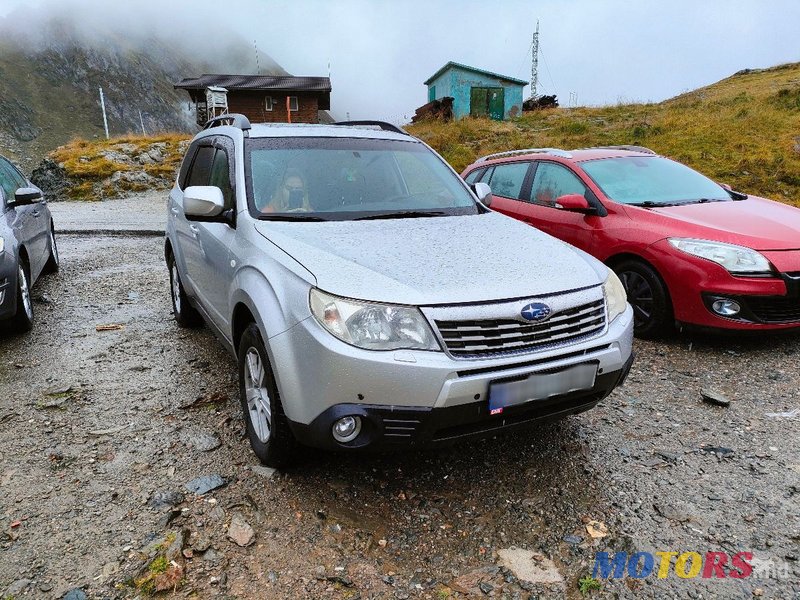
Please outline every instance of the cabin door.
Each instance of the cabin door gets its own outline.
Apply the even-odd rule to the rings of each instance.
[[[495,120],[503,120],[504,114],[504,88],[471,87],[470,111],[470,115],[476,117],[489,117]]]

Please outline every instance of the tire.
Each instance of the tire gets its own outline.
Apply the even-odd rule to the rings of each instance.
[[[33,304],[30,289],[30,270],[28,265],[21,257],[18,265],[17,288],[17,305],[15,314],[9,319],[8,324],[10,330],[20,333],[26,332],[32,330],[34,317],[33,308]]]
[[[182,283],[174,256],[170,255],[168,259],[168,265],[170,277],[170,287],[173,312],[176,321],[179,326],[183,328],[195,328],[201,326],[203,322],[202,316],[190,303]]]
[[[51,227],[50,232],[50,237],[49,241],[50,255],[44,269],[44,273],[57,273],[60,268],[60,258],[59,254],[54,230]]]
[[[661,337],[671,332],[674,328],[674,319],[671,301],[666,286],[657,272],[650,266],[643,262],[635,260],[626,260],[614,266],[613,269],[619,277],[628,295],[628,302],[632,305],[634,312],[634,332],[637,338],[648,339]]]
[[[237,354],[238,360],[241,403],[248,437],[253,451],[263,464],[275,468],[282,468],[291,464],[295,458],[297,445],[284,412],[274,376],[260,332],[256,324],[252,323],[245,330],[240,341]]]

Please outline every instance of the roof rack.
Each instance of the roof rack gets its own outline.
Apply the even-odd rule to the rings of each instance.
[[[245,132],[251,129],[251,123],[247,117],[238,113],[228,113],[209,119],[204,126],[203,130],[219,126],[228,125],[238,128]]]
[[[606,146],[598,146],[593,148],[596,149],[624,150],[629,151],[645,153],[654,155],[658,153],[648,148],[642,146],[634,145],[608,145]]]
[[[381,130],[395,132],[404,135],[410,135],[401,128],[388,122],[371,120],[360,120],[356,121],[346,121],[336,122],[331,125],[340,126],[370,126],[379,127]]]
[[[520,155],[538,153],[542,153],[560,157],[563,158],[572,158],[572,154],[564,150],[555,148],[531,148],[527,149],[523,149],[496,153],[479,158],[476,162],[483,162],[490,159]]]

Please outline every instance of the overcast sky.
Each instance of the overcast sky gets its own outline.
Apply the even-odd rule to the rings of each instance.
[[[727,76],[743,68],[765,67],[784,62],[800,61],[800,3],[796,0],[747,1],[727,0],[658,1],[582,0],[422,0],[235,0],[119,1],[73,0],[0,0],[0,17],[22,4],[52,11],[65,9],[102,27],[104,22],[124,23],[129,30],[151,28],[155,22],[176,36],[194,36],[198,22],[220,23],[254,41],[288,71],[296,75],[327,75],[329,61],[333,86],[332,111],[337,118],[379,118],[404,123],[428,97],[423,82],[450,59],[526,80],[530,77],[530,43],[536,20],[540,21],[539,93],[556,94],[565,106],[574,92],[579,104],[612,104],[622,101],[658,101]]]

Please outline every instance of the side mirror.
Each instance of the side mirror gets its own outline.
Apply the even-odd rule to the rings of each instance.
[[[492,194],[490,186],[488,184],[481,182],[472,185],[472,189],[478,198],[478,200],[486,206],[490,206],[492,201]]]
[[[40,201],[42,198],[42,192],[38,188],[30,187],[24,187],[16,190],[12,205],[17,206],[23,206],[33,204]]]
[[[222,192],[217,186],[190,186],[184,191],[183,201],[184,213],[187,217],[206,218],[211,218],[219,216],[224,211],[224,200]]]
[[[556,207],[564,210],[576,212],[593,212],[594,210],[585,197],[579,194],[567,194],[556,198]]]

